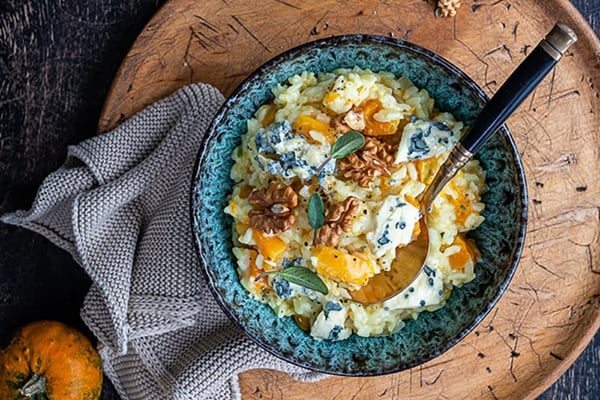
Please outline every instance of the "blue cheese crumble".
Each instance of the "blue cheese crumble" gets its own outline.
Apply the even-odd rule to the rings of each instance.
[[[283,279],[279,276],[276,276],[273,281],[272,285],[276,292],[277,296],[281,298],[282,299],[288,299],[290,298],[292,294],[292,290],[289,282]]]
[[[419,220],[421,216],[420,210],[407,202],[403,196],[387,196],[376,213],[375,226],[375,230],[366,234],[367,239],[376,258],[380,258],[390,252],[394,251],[399,246],[403,246],[411,242],[415,225]]]
[[[327,144],[310,144],[303,135],[293,134],[291,123],[285,120],[270,125],[257,131],[253,141],[256,153],[254,160],[259,169],[271,175],[280,176],[287,180],[297,177],[306,181],[316,174],[317,169],[326,159],[331,147]],[[335,167],[335,163],[333,159],[325,165],[321,172],[321,177],[333,174]]]
[[[429,306],[437,306],[443,303],[444,288],[443,273],[435,268],[425,265],[421,272],[410,286],[399,294],[385,301],[384,306],[391,310],[423,308]]]
[[[316,338],[331,340],[342,340],[347,338],[351,335],[352,330],[344,325],[348,315],[348,307],[342,307],[340,303],[334,301],[330,301],[325,304],[322,310],[317,316],[311,328],[310,335]]]
[[[424,159],[437,156],[447,152],[449,148],[453,148],[458,141],[458,137],[449,127],[442,123],[438,122],[418,119],[413,117],[411,121],[404,128],[401,140],[396,154],[395,161],[397,163],[405,162],[411,160]]]

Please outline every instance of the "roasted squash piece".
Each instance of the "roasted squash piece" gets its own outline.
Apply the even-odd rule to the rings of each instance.
[[[456,236],[454,241],[452,245],[456,245],[460,247],[459,251],[449,256],[449,261],[451,268],[457,271],[464,271],[466,266],[470,262],[475,263],[479,260],[480,256],[479,252],[475,244],[471,239],[467,239],[464,235],[460,234]]]
[[[257,245],[258,250],[263,257],[268,260],[275,261],[279,260],[284,253],[287,248],[287,243],[277,236],[275,235],[264,235],[261,231],[257,229],[253,229],[252,232],[253,238]]]
[[[326,246],[319,246],[312,252],[316,259],[316,272],[320,275],[342,283],[346,283],[356,285],[364,285],[375,273],[374,262],[364,255],[359,253],[353,254],[348,254],[338,249]]]
[[[383,109],[383,107],[380,101],[376,99],[370,99],[365,101],[355,108],[355,112],[362,112],[364,116],[366,126],[363,133],[369,136],[382,136],[395,134],[398,130],[400,120],[394,120],[387,122],[382,122],[375,119],[374,115]]]
[[[292,124],[292,128],[295,133],[303,135],[312,143],[317,143],[316,138],[311,135],[311,131],[315,131],[322,134],[328,144],[332,145],[335,141],[335,137],[336,133],[335,129],[325,122],[322,121],[313,116],[301,114],[296,118]]]

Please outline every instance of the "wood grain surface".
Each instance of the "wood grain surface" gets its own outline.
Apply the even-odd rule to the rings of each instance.
[[[533,46],[558,15],[577,26],[581,42],[509,123],[526,162],[530,193],[530,228],[525,256],[506,296],[479,328],[453,351],[419,368],[382,378],[356,379],[333,377],[316,384],[297,384],[284,375],[262,370],[243,374],[241,381],[245,399],[345,399],[450,398],[517,399],[536,396],[566,370],[598,329],[598,275],[598,58],[597,39],[567,1],[465,1],[456,19],[436,20],[432,17],[433,1],[377,2],[350,2],[337,15],[341,2],[329,2],[336,6],[326,13],[323,8],[328,2],[271,1],[249,2],[237,13],[239,2],[221,0],[215,13],[216,1],[198,2],[186,11],[180,10],[164,18],[171,0],[145,29],[141,29],[164,1],[154,0],[5,0],[0,3],[0,212],[27,208],[42,178],[63,162],[67,146],[94,134],[99,117],[102,131],[149,102],[190,81],[207,80],[217,68],[225,75],[219,86],[226,93],[255,66],[292,45],[343,31],[380,33],[408,39],[435,50],[468,72],[490,94],[524,56],[521,52]],[[5,343],[16,327],[34,319],[55,318],[83,328],[77,312],[90,281],[68,255],[33,233],[0,224],[0,343]],[[600,334],[594,341],[564,375],[538,398],[545,399],[600,399]],[[573,1],[599,33],[600,6],[596,0]],[[103,113],[99,113],[110,84],[131,43],[141,33],[118,73]],[[239,50],[245,45],[250,56],[226,65],[222,59]],[[292,22],[277,18],[282,9],[303,15]],[[102,400],[120,399],[107,381]],[[140,51],[143,43],[163,50],[152,53]],[[138,69],[125,70],[137,54]]]
[[[600,321],[600,179],[595,172],[600,168],[599,147],[598,88],[600,81],[600,43],[570,3],[565,1],[497,2],[475,2],[465,5],[455,19],[435,19],[430,2],[414,1],[397,3],[374,1],[288,1],[206,2],[201,6],[192,1],[174,0],[167,2],[136,42],[119,71],[100,121],[99,130],[104,131],[135,112],[187,83],[202,81],[213,84],[227,95],[259,65],[282,51],[319,37],[356,32],[398,37],[437,52],[468,73],[490,96],[559,18],[576,29],[581,41],[508,121],[524,161],[531,201],[526,248],[515,278],[499,304],[473,333],[445,354],[421,366],[393,375],[375,378],[354,378],[332,377],[316,383],[298,383],[282,373],[264,370],[247,371],[239,376],[244,399],[312,399],[435,398],[535,398],[566,370],[597,332]]]

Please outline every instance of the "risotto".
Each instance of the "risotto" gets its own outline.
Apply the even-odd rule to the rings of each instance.
[[[241,284],[257,300],[268,304],[279,317],[292,316],[299,326],[318,339],[344,340],[354,333],[363,336],[388,335],[402,328],[406,319],[415,318],[423,311],[434,311],[444,305],[453,288],[472,280],[479,255],[475,243],[465,235],[483,222],[481,195],[485,190],[485,172],[476,160],[472,160],[455,176],[434,201],[428,219],[430,247],[423,271],[405,291],[382,302],[366,305],[353,301],[351,293],[365,285],[376,274],[389,269],[398,249],[418,237],[421,216],[418,199],[463,132],[465,126],[449,113],[438,110],[426,90],[415,87],[409,79],[387,73],[353,68],[318,75],[307,72],[292,77],[272,90],[274,100],[261,106],[247,124],[247,131],[232,155],[234,162],[230,175],[235,182],[232,195],[225,212],[233,217],[233,248]],[[327,290],[316,290],[286,277],[285,270],[307,268],[319,277]],[[351,133],[362,139],[361,147],[343,157],[331,157],[337,142]],[[315,228],[309,204],[316,199],[322,208],[321,222]]]

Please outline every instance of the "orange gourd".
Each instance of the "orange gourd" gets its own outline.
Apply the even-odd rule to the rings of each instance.
[[[0,352],[0,399],[17,400],[21,399],[58,400],[94,400],[100,398],[103,377],[101,359],[88,339],[79,331],[62,323],[54,321],[37,321],[22,327],[12,339],[7,348]]]

